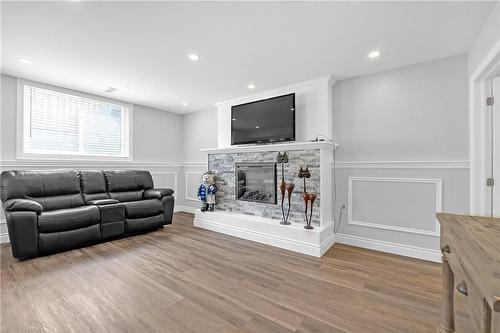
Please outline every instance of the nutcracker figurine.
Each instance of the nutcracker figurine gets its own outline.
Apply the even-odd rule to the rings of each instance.
[[[214,207],[216,200],[216,196],[217,188],[215,180],[216,176],[212,171],[206,171],[202,176],[202,182],[199,187],[197,197],[202,203],[201,212],[209,211],[214,212]]]

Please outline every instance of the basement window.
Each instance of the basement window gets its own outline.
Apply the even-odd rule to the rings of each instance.
[[[97,159],[104,157],[112,159],[131,159],[130,139],[132,106],[117,101],[36,83],[20,81],[19,90],[18,133],[22,133],[22,137],[18,137],[18,157],[25,158]]]

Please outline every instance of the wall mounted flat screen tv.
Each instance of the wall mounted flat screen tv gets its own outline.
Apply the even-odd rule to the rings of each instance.
[[[231,135],[232,145],[258,143],[271,143],[289,141],[295,141],[295,93],[284,95],[266,99],[239,105],[232,106],[231,113]]]

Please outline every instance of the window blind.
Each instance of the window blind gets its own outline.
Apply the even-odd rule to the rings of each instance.
[[[24,84],[23,110],[24,122],[23,134],[24,142],[24,153],[35,154],[75,155],[121,157],[129,157],[129,137],[130,111],[128,106],[86,97]]]

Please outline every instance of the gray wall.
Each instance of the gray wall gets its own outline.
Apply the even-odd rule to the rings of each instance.
[[[468,213],[469,197],[467,78],[467,58],[465,54],[421,64],[340,81],[333,86],[334,138],[341,146],[336,153],[337,202],[336,207],[337,231],[346,239],[369,246],[382,248],[399,244],[420,249],[438,250],[439,238],[432,230],[436,225],[433,217],[437,207],[438,196],[442,194],[442,211],[454,213]],[[351,203],[349,199],[349,177],[355,177],[352,182]],[[337,220],[342,204],[346,206],[341,221]],[[347,215],[350,207],[352,216],[349,224]],[[416,206],[422,214],[411,213]],[[439,179],[442,183],[442,191],[439,190]]]
[[[182,137],[182,116],[180,115],[139,105],[133,105],[133,158],[134,162],[147,163],[145,162],[178,163],[181,161],[183,156]],[[16,125],[17,103],[17,78],[1,74],[1,95],[2,99],[1,104],[1,150],[0,161],[12,160],[16,160]]]
[[[500,2],[497,2],[483,26],[480,32],[476,37],[468,53],[469,70],[469,74],[471,74],[477,69],[488,53],[496,44],[500,42]]]
[[[217,112],[215,107],[212,109],[196,112],[183,115],[182,120],[182,136],[184,151],[183,162],[207,162],[207,154],[200,151],[200,149],[207,148],[213,148],[217,147]]]
[[[183,163],[182,170],[179,178],[179,182],[184,185],[179,190],[178,205],[183,211],[193,212],[195,208],[199,208],[200,204],[196,197],[196,192],[199,185],[202,173],[206,171],[207,165],[207,154],[199,151],[204,148],[212,148],[217,147],[217,113],[215,107],[212,109],[196,112],[183,115],[182,120]]]
[[[468,160],[467,59],[465,55],[453,57],[336,82],[333,89],[334,131],[335,140],[341,143],[342,149],[338,149],[337,158],[342,161],[359,161],[454,160]]]

